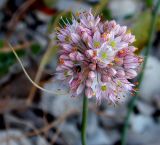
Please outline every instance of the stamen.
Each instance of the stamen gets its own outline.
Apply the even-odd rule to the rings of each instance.
[[[107,59],[108,57],[108,56],[106,52],[102,52],[102,53],[101,55],[102,59]]]
[[[62,66],[64,63],[64,59],[59,59],[59,62]]]
[[[138,85],[140,83],[138,82],[134,82],[134,85]]]
[[[94,41],[94,46],[95,48],[99,48],[100,46],[100,42],[96,41]]]
[[[116,42],[115,41],[111,41],[110,44],[114,49],[116,46]]]
[[[122,84],[120,80],[119,79],[117,82],[118,86],[120,86],[121,88]]]
[[[78,18],[79,17],[81,13],[77,11],[75,14]]]
[[[72,40],[70,36],[66,36],[65,40],[68,42],[72,42],[70,41]]]
[[[120,59],[117,57],[115,57],[114,60],[116,62],[120,62]]]
[[[107,37],[107,33],[103,33],[101,37],[102,37],[102,38],[107,40],[108,36]]]
[[[93,51],[93,57],[96,57],[97,55],[97,51]]]
[[[143,58],[140,57],[138,61],[139,63],[143,63],[144,59],[143,61]]]
[[[124,50],[120,50],[119,52],[120,54],[124,54],[126,52]]]
[[[107,87],[108,86],[105,85],[101,86],[101,90],[104,91],[108,90],[107,89]]]
[[[73,51],[77,51],[79,49],[77,47],[73,47],[72,50]]]
[[[69,76],[68,71],[64,71],[64,76],[67,77]]]

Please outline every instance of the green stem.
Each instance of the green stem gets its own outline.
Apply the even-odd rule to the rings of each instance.
[[[83,106],[82,119],[82,126],[81,135],[81,139],[82,145],[86,145],[86,135],[87,121],[88,107],[88,98],[85,96],[84,95],[83,102]]]
[[[142,72],[140,74],[138,78],[139,83],[138,88],[139,88],[142,82],[144,74],[144,72],[146,65],[149,53],[150,50],[153,44],[154,37],[156,26],[156,19],[158,14],[158,10],[160,6],[160,0],[158,0],[156,7],[153,11],[152,15],[151,24],[150,28],[148,41],[147,46],[144,53],[145,59],[144,57],[144,62],[142,68]],[[126,145],[127,132],[128,130],[129,120],[134,107],[137,99],[138,94],[136,91],[135,97],[132,98],[130,102],[127,114],[125,120],[125,122],[122,135],[121,141],[121,145]]]

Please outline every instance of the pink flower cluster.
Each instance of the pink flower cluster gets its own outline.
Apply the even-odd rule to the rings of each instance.
[[[69,86],[70,93],[74,96],[79,96],[83,91],[88,98],[96,97],[97,101],[100,101],[104,99],[110,102],[117,103],[119,99],[120,99],[128,93],[132,92],[134,85],[129,80],[136,77],[143,59],[133,53],[137,49],[131,45],[135,40],[135,36],[128,31],[126,26],[121,26],[114,21],[108,21],[102,22],[99,16],[94,16],[90,10],[82,13],[78,13],[77,16],[72,18],[72,23],[69,23],[69,21],[63,22],[65,23],[65,27],[58,30],[57,34],[58,44],[60,46],[59,55],[59,63],[56,70],[56,77],[61,80]]]

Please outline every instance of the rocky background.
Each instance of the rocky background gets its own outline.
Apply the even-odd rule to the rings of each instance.
[[[136,40],[135,45],[140,49],[136,52],[142,55],[148,39],[148,32],[151,21],[151,12],[157,0],[82,0],[0,0],[0,145],[81,145],[80,139],[81,119],[82,98],[71,98],[69,94],[54,96],[38,90],[29,82],[12,52],[6,43],[10,42],[18,53],[28,73],[35,82],[50,90],[54,90],[60,82],[53,82],[55,68],[57,61],[56,56],[57,48],[54,39],[54,31],[60,22],[60,16],[68,17],[71,11],[74,12],[91,8],[102,16],[103,19],[116,19],[121,24],[126,25],[130,28],[132,33],[136,35]],[[127,145],[160,145],[160,79],[160,15],[157,20],[156,33],[154,40],[154,44],[149,56],[142,84],[140,89],[138,98],[129,122],[129,128],[127,136]],[[105,102],[98,106],[93,98],[89,103],[89,111],[87,133],[87,145],[120,145],[121,136],[130,100],[134,96],[128,96],[123,103],[118,106],[109,105]]]

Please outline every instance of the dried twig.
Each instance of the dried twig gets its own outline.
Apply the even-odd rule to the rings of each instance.
[[[23,44],[19,44],[15,46],[14,47],[15,51],[19,50],[23,50],[23,49],[28,47],[31,46],[32,42],[24,42]],[[12,50],[7,46],[6,46],[2,48],[1,47],[0,52],[5,53],[11,52]]]
[[[58,48],[57,46],[53,46],[53,41],[50,40],[48,43],[48,45],[47,50],[42,58],[41,63],[40,61],[40,65],[37,72],[36,76],[34,80],[34,82],[38,84],[41,78],[42,74],[43,71],[45,66],[51,59],[56,53],[56,52]],[[69,12],[69,10],[65,12],[62,12],[58,15],[52,25],[51,23],[48,27],[48,33],[51,33],[52,29],[56,28],[61,17],[62,16],[67,15],[65,14]],[[31,89],[30,93],[27,100],[27,104],[29,105],[31,104],[34,97],[35,93],[37,89],[34,85]]]
[[[76,114],[80,111],[76,110],[73,110],[71,111],[70,111],[61,115],[58,119],[51,123],[46,126],[42,127],[44,128],[37,129],[37,130],[32,132],[24,133],[24,135],[18,136],[19,137],[12,135],[10,135],[9,137],[10,141],[11,139],[14,140],[20,140],[25,137],[27,137],[36,136],[48,131],[49,130],[54,127],[55,127],[59,126],[57,125],[63,122],[67,117],[71,115]],[[0,141],[1,143],[6,142],[6,138],[2,139]]]
[[[11,99],[2,99],[4,100],[0,99],[0,113],[8,112],[15,109],[23,109],[27,107],[25,100],[13,99],[9,98]]]
[[[43,71],[45,66],[49,61],[51,58],[50,56],[57,50],[57,46],[52,47],[51,42],[50,45],[49,45],[47,50],[42,59],[36,75],[34,82],[37,84],[38,84],[41,78],[42,74]],[[30,105],[31,105],[33,99],[36,91],[37,89],[34,85],[31,89],[30,93],[27,100],[27,104]]]
[[[12,28],[12,30],[13,30],[20,19],[28,9],[29,7],[30,9],[30,6],[37,0],[29,0],[25,1],[17,11],[13,14],[12,18],[8,24],[8,28]]]
[[[55,144],[58,137],[61,132],[61,130],[62,129],[58,128],[57,127],[56,132],[52,139],[50,143],[52,144],[50,145],[54,145]]]

